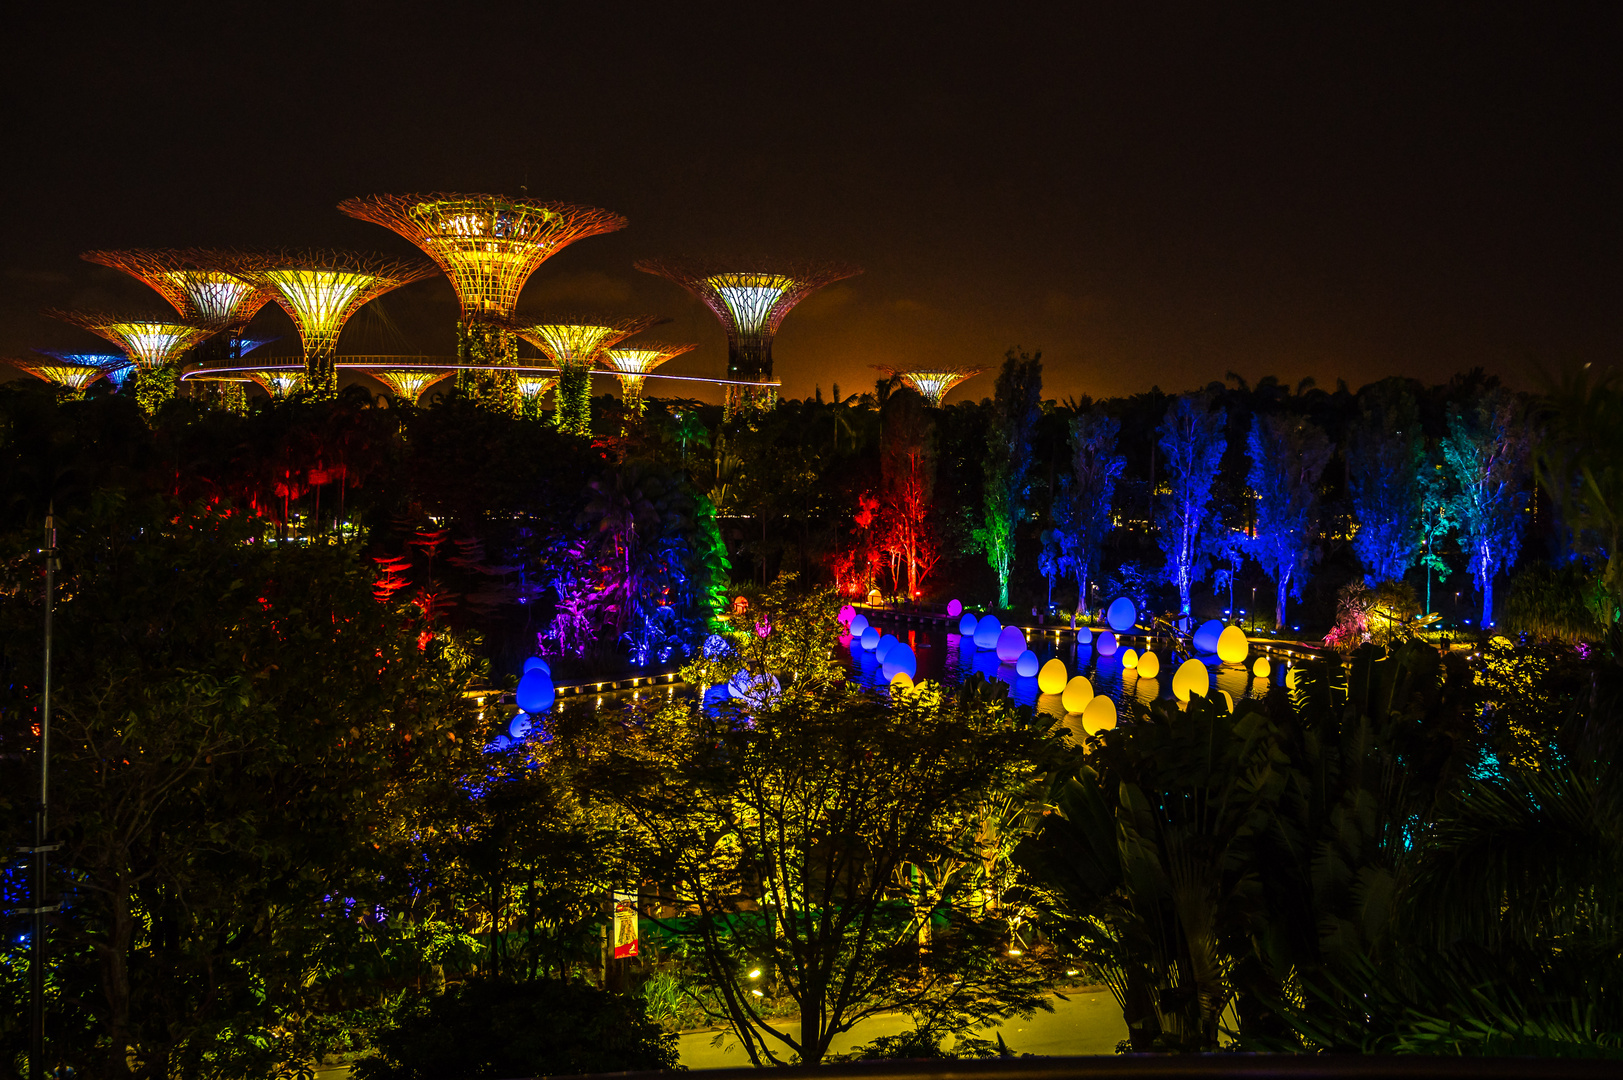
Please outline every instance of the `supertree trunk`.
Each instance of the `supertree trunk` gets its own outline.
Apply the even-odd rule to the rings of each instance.
[[[518,359],[518,337],[515,331],[486,321],[465,320],[458,323],[458,358],[461,363],[501,367],[516,367]],[[516,373],[484,369],[465,370],[459,373],[459,388],[471,399],[496,411],[515,416],[520,415],[522,404]]]

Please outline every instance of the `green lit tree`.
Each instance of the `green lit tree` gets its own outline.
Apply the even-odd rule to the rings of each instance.
[[[999,579],[999,607],[1008,608],[1016,529],[1027,513],[1028,474],[1033,458],[1033,437],[1041,412],[1042,369],[1040,353],[1030,355],[1010,349],[997,379],[984,468],[983,523],[972,534]]]
[[[1575,553],[1605,560],[1601,580],[1615,610],[1623,610],[1623,393],[1610,375],[1590,382],[1588,365],[1563,375],[1551,388],[1549,396],[1550,433],[1540,442],[1534,459],[1539,481],[1558,508],[1572,539]]]

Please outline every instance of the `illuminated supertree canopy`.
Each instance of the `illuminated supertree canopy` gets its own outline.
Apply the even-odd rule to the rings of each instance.
[[[549,377],[526,375],[521,375],[516,378],[520,399],[520,415],[532,419],[540,419],[542,415],[542,402],[546,395],[560,381],[555,377]]]
[[[676,344],[656,342],[641,342],[603,349],[602,360],[605,366],[615,372],[621,384],[623,399],[632,412],[642,414],[644,406],[642,391],[646,375],[664,362],[695,349],[695,344]]]
[[[132,317],[106,313],[48,310],[46,314],[81,327],[120,346],[138,367],[155,368],[171,364],[188,349],[215,333],[217,328],[159,318]]]
[[[560,374],[556,397],[555,424],[566,433],[590,436],[590,369],[600,354],[606,349],[654,324],[658,320],[647,316],[599,318],[595,317],[522,324],[516,326],[518,334],[533,344],[560,368]]]
[[[946,395],[956,386],[980,373],[980,369],[939,368],[915,369],[902,369],[879,367],[880,371],[888,375],[899,377],[911,387],[920,393],[932,407],[940,407]]]
[[[51,358],[39,360],[23,358],[7,358],[5,362],[43,380],[65,387],[78,396],[93,382],[107,373],[106,365]],[[125,362],[119,357],[120,364]]]
[[[726,330],[729,348],[728,378],[748,382],[768,383],[773,375],[772,342],[784,317],[804,298],[824,286],[860,274],[860,268],[845,263],[765,260],[671,260],[639,260],[637,269],[675,281],[707,305]],[[728,388],[729,413],[741,406],[766,407],[775,397],[768,387],[756,392],[745,387]]]
[[[273,296],[270,290],[234,272],[241,267],[242,257],[236,253],[193,249],[90,250],[80,257],[87,261],[119,269],[145,283],[165,298],[186,321],[218,329],[242,329]]]
[[[244,373],[274,398],[284,398],[298,390],[304,377],[300,371],[290,368],[261,370]]]
[[[434,267],[425,261],[346,251],[308,250],[237,256],[240,275],[272,291],[273,297],[293,321],[300,334],[305,365],[304,387],[317,396],[330,397],[337,393],[335,354],[338,338],[347,320],[362,306],[389,290],[434,274]]]
[[[379,195],[351,198],[338,204],[342,213],[389,228],[422,249],[448,275],[459,297],[462,319],[511,318],[526,280],[550,255],[579,240],[625,228],[627,219],[606,210],[565,203],[487,194],[432,193],[404,195]]]
[[[396,397],[416,403],[425,389],[433,383],[447,376],[451,372],[444,370],[395,368],[385,369],[375,369],[367,368],[366,373],[384,383]]]

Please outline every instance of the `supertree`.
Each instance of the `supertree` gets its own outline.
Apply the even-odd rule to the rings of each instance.
[[[106,365],[55,359],[34,360],[25,358],[7,358],[5,362],[31,375],[69,390],[73,398],[81,397],[90,384],[107,373]]]
[[[590,371],[599,354],[606,349],[654,324],[657,319],[646,316],[600,318],[589,317],[515,325],[518,334],[535,346],[560,369],[555,401],[555,424],[563,432],[589,437],[591,433],[590,406]]]
[[[82,254],[81,259],[121,270],[150,286],[168,301],[184,320],[205,326],[236,331],[242,329],[272,297],[272,291],[232,271],[241,266],[241,257],[235,253],[197,249],[93,250]]]
[[[266,391],[272,398],[283,399],[296,392],[303,382],[303,373],[293,368],[271,368],[244,373],[253,381]]]
[[[342,213],[389,228],[422,249],[449,277],[459,297],[458,359],[481,367],[465,371],[460,381],[471,395],[505,411],[518,411],[519,403],[515,377],[490,368],[518,367],[517,339],[511,325],[519,295],[529,276],[554,253],[579,240],[625,228],[626,218],[605,210],[565,203],[478,193],[433,193],[402,195],[377,195],[347,199],[338,205]]]
[[[889,376],[898,377],[923,396],[931,407],[939,408],[947,394],[959,384],[979,374],[982,369],[967,369],[944,367],[924,369],[903,369],[879,366],[875,369]]]
[[[103,373],[116,389],[122,389],[125,382],[134,369],[134,365],[124,353],[87,353],[34,349],[37,354],[68,363],[92,365],[101,368]]]
[[[557,377],[550,377],[519,375],[516,381],[520,397],[520,416],[531,419],[540,419],[542,415],[542,403],[546,395],[558,382]]]
[[[448,375],[450,371],[419,368],[366,368],[365,373],[384,383],[396,397],[416,404],[428,386]]]
[[[776,395],[771,383],[773,371],[772,342],[783,319],[796,304],[818,289],[862,272],[858,267],[842,263],[763,260],[717,260],[675,259],[638,261],[635,268],[673,280],[707,305],[725,328],[729,344],[728,379],[762,386],[728,386],[726,415],[731,416],[743,409],[770,408]]]
[[[76,312],[48,310],[46,314],[81,327],[121,347],[135,365],[135,392],[138,404],[150,415],[175,394],[179,379],[179,358],[189,349],[216,333],[219,328],[187,322],[169,321],[161,317],[145,318],[93,312]]]
[[[646,375],[665,362],[696,348],[695,344],[677,344],[657,342],[643,342],[606,348],[602,352],[602,359],[605,366],[615,373],[621,385],[623,401],[630,412],[639,416],[644,412],[643,387]]]
[[[382,294],[400,286],[433,275],[435,267],[423,260],[398,258],[370,253],[324,250],[304,250],[232,256],[240,276],[272,291],[272,296],[292,320],[300,333],[305,367],[303,388],[318,399],[337,396],[336,345],[345,323],[356,310]]]

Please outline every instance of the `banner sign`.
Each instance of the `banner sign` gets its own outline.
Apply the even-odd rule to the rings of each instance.
[[[614,959],[621,959],[638,956],[639,939],[638,894],[634,892],[613,891],[612,943]]]

